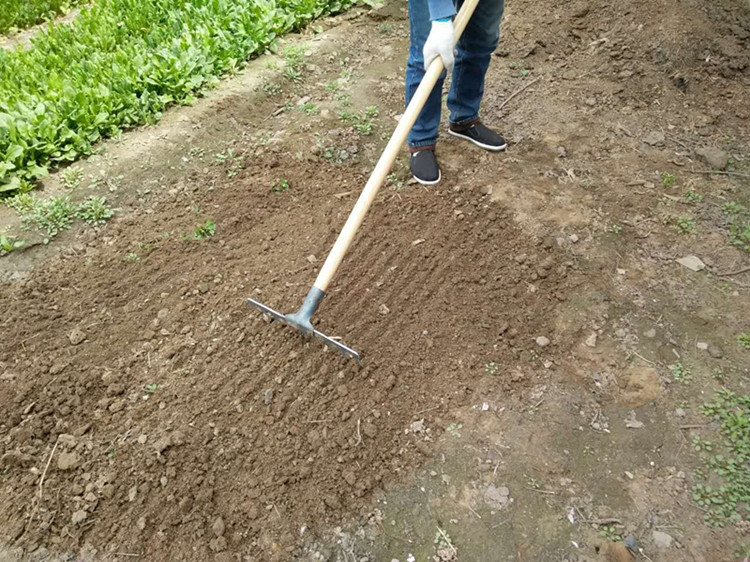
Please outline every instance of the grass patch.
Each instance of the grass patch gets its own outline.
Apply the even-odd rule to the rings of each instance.
[[[341,120],[350,125],[361,135],[368,136],[373,133],[375,119],[379,114],[379,109],[375,106],[368,106],[364,111],[359,113],[355,112],[341,112],[340,115]]]
[[[0,192],[18,190],[21,179],[33,179],[46,173],[47,168],[91,153],[93,144],[103,138],[118,136],[122,129],[157,121],[169,105],[191,103],[197,94],[216,84],[218,77],[235,71],[251,55],[264,52],[282,34],[301,27],[319,16],[340,11],[352,5],[352,0],[195,0],[151,0],[147,2],[128,0],[99,0],[81,12],[72,25],[56,26],[39,34],[30,48],[10,51],[0,48]]]
[[[693,497],[697,504],[707,510],[704,518],[711,526],[722,527],[728,523],[736,523],[750,516],[750,395],[741,395],[726,389],[718,390],[713,402],[702,405],[702,413],[718,423],[722,442],[715,445],[696,436],[693,442],[693,449],[700,454],[704,467],[695,471],[696,479],[700,482],[694,486],[692,491]]]
[[[208,219],[206,222],[199,225],[194,228],[193,232],[192,239],[198,241],[210,238],[215,234],[216,230],[216,226],[213,220]]]
[[[736,202],[732,201],[723,204],[722,209],[725,215],[727,234],[730,243],[746,252],[750,252],[750,212],[742,205]]]
[[[691,383],[692,379],[692,374],[690,370],[686,367],[681,364],[669,365],[670,374],[671,373],[675,381],[685,384]]]
[[[277,194],[277,195],[290,190],[291,188],[288,180],[282,178],[277,180],[272,184],[271,189],[272,193]]]
[[[747,350],[750,350],[750,332],[743,332],[738,334],[736,339],[739,346]]]

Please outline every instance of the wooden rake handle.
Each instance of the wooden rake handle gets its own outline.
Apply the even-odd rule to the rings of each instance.
[[[329,285],[363,221],[365,216],[392,167],[408,135],[444,69],[442,58],[437,57],[430,64],[418,88],[406,109],[357,201],[316,279],[314,286],[325,293]],[[479,0],[465,0],[454,22],[454,40],[458,41],[474,12]]]

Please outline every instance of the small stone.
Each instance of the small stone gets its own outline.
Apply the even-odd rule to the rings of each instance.
[[[80,328],[75,328],[69,333],[68,337],[71,345],[78,345],[83,342],[86,338],[85,334]]]
[[[49,370],[49,374],[54,376],[62,372],[68,365],[69,364],[64,362],[60,362],[52,365]]]
[[[633,555],[637,555],[639,552],[638,541],[633,535],[629,535],[625,538],[624,543],[627,548]]]
[[[120,411],[124,409],[125,407],[125,400],[120,399],[122,400],[116,400],[109,405],[108,409],[111,413],[115,413]]]
[[[396,383],[396,379],[395,375],[390,374],[385,383],[386,389],[390,389],[394,387]]]
[[[577,234],[572,234],[569,236],[569,240],[573,243],[577,243],[579,240],[579,238]]]
[[[171,437],[167,435],[160,438],[153,445],[156,452],[159,454],[163,453],[164,451],[172,445],[172,441]]]
[[[647,330],[644,332],[644,336],[651,339],[655,338],[656,334],[656,330],[652,328],[652,329]]]
[[[696,345],[697,348],[704,351],[708,349],[709,345],[708,343],[704,342],[697,342]]]
[[[225,524],[222,518],[218,517],[214,522],[212,526],[212,531],[216,537],[220,537],[224,535],[225,529]]]
[[[157,313],[157,318],[161,320],[164,320],[169,314],[169,310],[165,308],[164,309],[160,309]]]
[[[536,344],[540,347],[544,347],[548,346],[550,343],[550,339],[544,336],[540,336],[535,339]]]
[[[384,316],[389,314],[390,312],[389,308],[384,304],[381,304],[379,308],[379,313]]]
[[[338,385],[336,389],[339,396],[347,396],[348,394],[348,389],[346,385],[342,384]]]
[[[666,139],[664,133],[659,131],[653,131],[646,136],[643,140],[645,143],[651,146],[661,146],[665,144]]]
[[[729,160],[728,154],[722,150],[710,147],[704,147],[695,149],[695,154],[713,169],[723,170],[728,166]]]
[[[694,272],[700,271],[704,269],[705,265],[699,258],[693,255],[689,255],[682,258],[675,260],[680,264]]]
[[[271,403],[273,399],[274,392],[273,389],[267,389],[264,393],[264,403],[267,405]]]
[[[715,345],[709,344],[707,350],[710,356],[716,359],[719,359],[723,357],[723,351],[720,347]]]
[[[587,337],[585,341],[585,345],[592,348],[596,347],[597,343],[597,333],[594,332]]]
[[[74,435],[66,434],[60,434],[58,437],[58,442],[61,447],[71,449],[75,447],[77,440]]]
[[[137,486],[133,486],[129,489],[128,496],[128,501],[132,503],[136,498],[138,493],[138,489]]]
[[[314,264],[317,260],[316,256],[311,254],[306,259],[309,263]]]
[[[519,254],[514,258],[517,263],[522,264],[525,262],[527,257],[526,254]]]
[[[347,471],[342,472],[342,477],[350,486],[354,486],[356,484],[357,480],[356,476],[355,475],[352,471]]]
[[[420,433],[424,431],[424,420],[420,420],[418,421],[412,422],[411,427],[411,431],[414,433]]]
[[[672,536],[666,533],[660,531],[654,530],[652,533],[652,537],[657,548],[663,549],[670,548],[672,545],[674,540]]]
[[[146,518],[143,516],[138,519],[136,524],[138,529],[140,530],[144,530],[146,526]]]
[[[485,185],[481,187],[480,188],[480,193],[484,195],[491,195],[493,191],[493,187],[489,185]]]
[[[681,408],[677,408],[675,411],[675,415],[678,417],[685,417],[686,415],[686,414],[685,410]]]
[[[366,436],[371,438],[375,437],[377,433],[377,429],[375,425],[371,423],[365,423],[363,426],[363,430]]]
[[[71,520],[74,525],[78,525],[82,523],[86,520],[88,515],[86,511],[82,510],[78,510],[73,513],[72,516]]]
[[[77,468],[79,464],[79,459],[77,454],[73,452],[63,452],[58,455],[57,466],[59,470],[64,471],[71,470]]]
[[[506,506],[510,501],[510,490],[506,487],[498,487],[494,484],[490,484],[487,489],[484,495],[484,502],[492,509],[500,509]]]

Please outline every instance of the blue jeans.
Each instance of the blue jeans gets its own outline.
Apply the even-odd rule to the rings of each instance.
[[[450,123],[454,125],[466,124],[478,119],[480,105],[484,91],[485,76],[493,53],[499,41],[499,28],[504,6],[504,0],[480,0],[477,7],[458,44],[447,105],[450,111]],[[406,101],[407,105],[416,91],[424,75],[423,47],[431,29],[431,24],[427,0],[408,0],[410,27],[410,45],[406,76]],[[444,71],[428,99],[407,139],[409,146],[414,148],[436,145],[441,115],[441,98],[446,72]],[[459,10],[463,0],[456,0]]]

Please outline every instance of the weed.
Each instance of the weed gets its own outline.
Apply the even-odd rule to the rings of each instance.
[[[667,172],[662,172],[661,177],[661,183],[664,188],[668,188],[674,185],[676,181],[675,175]]]
[[[264,80],[261,86],[261,90],[268,95],[273,96],[281,94],[283,90],[281,86],[274,82]]]
[[[226,173],[227,177],[230,178],[234,177],[239,174],[242,168],[243,157],[235,154],[232,148],[227,148],[226,150],[216,154],[215,158],[218,163],[222,163],[227,166]]]
[[[622,536],[618,533],[616,528],[611,525],[605,525],[600,528],[599,531],[600,536],[610,541],[615,542],[622,541]]]
[[[76,208],[67,196],[58,196],[44,200],[38,200],[34,206],[24,219],[24,223],[26,227],[35,226],[38,230],[46,232],[49,237],[54,237],[62,230],[70,229],[76,214]]]
[[[685,384],[688,384],[692,379],[692,374],[690,370],[686,367],[678,363],[679,364],[670,365],[669,369],[675,381]]]
[[[342,92],[338,92],[334,97],[335,101],[336,101],[343,107],[347,107],[351,106],[352,101],[351,99],[351,95],[347,93]]]
[[[299,107],[299,110],[306,114],[311,116],[319,114],[319,110],[318,106],[314,103],[308,101]]]
[[[348,81],[352,78],[353,74],[353,69],[349,68],[345,68],[340,71],[339,76],[340,80],[344,81]]]
[[[364,136],[370,136],[373,132],[374,122],[379,113],[377,106],[368,106],[363,113],[347,112],[342,112],[339,117],[345,122],[352,126],[358,133]]]
[[[676,216],[670,215],[665,218],[665,223],[675,227],[677,231],[681,234],[690,234],[694,232],[695,228],[695,222],[693,218],[682,216]]]
[[[71,166],[62,171],[60,175],[63,186],[67,189],[75,189],[79,187],[84,177],[84,173],[82,169],[75,166]]]
[[[284,78],[291,82],[297,82],[301,81],[302,77],[302,73],[297,69],[290,66],[286,66],[284,73]]]
[[[105,454],[110,460],[114,460],[116,456],[116,452],[114,450],[110,450],[105,453]]]
[[[105,197],[99,196],[90,196],[87,200],[76,207],[76,216],[91,225],[101,225],[114,215],[114,211],[107,205]]]
[[[140,262],[141,258],[138,254],[134,252],[130,252],[122,259],[127,262]]]
[[[195,227],[193,231],[193,240],[201,240],[206,239],[211,237],[215,234],[216,230],[216,225],[212,220],[208,219],[206,222]]]
[[[729,226],[729,239],[731,244],[745,251],[750,252],[750,221],[746,222],[738,221],[739,224],[733,222]]]
[[[290,190],[290,184],[286,179],[282,178],[277,180],[272,184],[271,189],[274,194],[280,194],[286,191]]]
[[[394,29],[394,28],[393,24],[389,23],[382,23],[378,25],[378,31],[382,34],[388,35],[389,34],[393,33]]]
[[[434,559],[447,560],[455,560],[457,551],[452,542],[452,540],[448,533],[438,527],[434,540],[434,544],[437,552],[437,557]]]
[[[340,89],[340,85],[338,81],[339,80],[330,80],[324,84],[324,89],[330,92],[338,92]]]
[[[745,349],[750,350],[750,332],[743,332],[738,334],[736,339],[739,346]]]
[[[270,59],[264,61],[263,66],[265,69],[274,70],[278,70],[280,69],[280,65],[278,61]]]
[[[19,193],[11,197],[6,199],[5,204],[15,210],[18,215],[24,215],[29,213],[37,203],[37,197],[30,193]]]
[[[387,176],[386,180],[391,189],[395,191],[400,191],[404,186],[404,181],[400,179],[393,172]]]
[[[694,189],[689,189],[684,196],[685,201],[689,203],[695,204],[699,203],[703,201],[703,196],[699,193],[693,190]]]
[[[702,413],[718,423],[722,440],[715,453],[713,447],[697,446],[708,443],[699,438],[694,438],[693,448],[699,453],[704,464],[704,470],[695,470],[696,479],[706,482],[696,484],[692,489],[693,498],[699,506],[708,511],[703,517],[710,526],[722,527],[729,522],[737,522],[750,515],[750,491],[750,395],[741,395],[726,389],[721,389],[716,394],[713,402],[702,405]]]
[[[723,370],[717,368],[712,371],[712,378],[719,382],[724,382],[725,378],[725,374],[724,374]]]
[[[529,69],[523,68],[519,71],[519,74],[520,76],[525,77],[529,75],[531,71]]]
[[[618,235],[622,234],[623,230],[624,230],[622,226],[617,224],[613,224],[608,226],[607,231],[612,234]]]
[[[722,204],[722,209],[724,213],[731,215],[740,213],[743,209],[743,206],[733,201]]]
[[[499,370],[499,366],[496,362],[492,361],[485,364],[484,369],[485,373],[489,375],[493,376],[497,374]]]
[[[159,389],[159,385],[155,383],[150,383],[145,385],[144,389],[147,394],[153,394]]]
[[[0,235],[0,257],[8,254],[23,247],[26,241],[18,240],[14,237],[7,237],[4,235]]]
[[[733,556],[740,560],[748,560],[750,557],[750,545],[744,543],[739,545],[735,548],[733,552]]]

